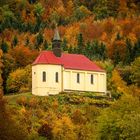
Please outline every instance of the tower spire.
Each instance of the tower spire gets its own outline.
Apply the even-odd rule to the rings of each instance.
[[[60,37],[59,32],[57,27],[56,27],[54,35],[53,40],[61,40]]]
[[[62,42],[60,38],[59,32],[57,26],[56,27],[54,32],[54,36],[52,42],[52,48],[53,52],[56,57],[61,57],[61,42]]]

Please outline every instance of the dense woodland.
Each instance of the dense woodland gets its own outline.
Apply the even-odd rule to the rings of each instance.
[[[36,140],[40,139],[57,140],[92,140],[96,139],[103,140],[139,140],[140,138],[140,109],[140,0],[52,0],[0,0],[0,140],[12,140],[27,139]],[[27,97],[22,93],[31,92],[31,65],[41,50],[51,50],[51,42],[56,25],[57,25],[62,41],[61,47],[64,52],[69,53],[83,54],[106,70],[107,74],[107,83],[108,95],[104,98],[100,97],[96,99],[96,94],[87,93],[82,95],[73,92],[71,96],[64,93],[55,97],[38,98],[33,96]],[[22,95],[15,99],[3,95],[17,94]]]

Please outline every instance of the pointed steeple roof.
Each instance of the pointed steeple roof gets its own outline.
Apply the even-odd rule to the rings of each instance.
[[[53,40],[61,40],[60,37],[59,32],[57,27],[56,27],[54,35]]]

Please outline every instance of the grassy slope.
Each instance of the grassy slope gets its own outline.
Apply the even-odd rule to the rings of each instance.
[[[103,105],[103,107],[107,105],[107,106],[111,104],[112,103],[107,96],[103,96],[99,95],[96,93],[80,93],[80,94],[76,92],[71,93],[67,93],[61,94],[50,96],[45,97],[32,95],[32,93],[30,92],[26,93],[18,94],[6,95],[4,97],[8,102],[10,104],[16,105],[16,101],[20,98],[24,97],[28,99],[26,100],[29,100],[33,98],[39,99],[43,100],[47,98],[47,99],[51,101],[52,100],[56,100],[54,99],[58,100],[58,101],[61,105],[63,104],[67,104],[67,103],[75,105],[87,104],[92,105],[96,105],[100,107],[102,107]]]

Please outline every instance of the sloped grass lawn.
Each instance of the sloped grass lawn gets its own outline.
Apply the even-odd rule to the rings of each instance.
[[[17,99],[21,97],[27,97],[29,99],[35,96],[31,94],[33,93],[29,92],[28,93],[24,93],[20,94],[17,93],[13,94],[5,95],[4,98],[5,99],[7,100],[9,104],[16,104]]]
[[[19,103],[21,98],[21,102],[24,102],[25,98],[27,103],[30,99],[32,99],[33,98],[39,100],[46,100],[46,99],[50,102],[54,102],[52,101],[57,100],[60,105],[70,104],[73,105],[82,105],[86,104],[93,105],[100,107],[107,107],[114,102],[113,101],[113,100],[108,97],[108,96],[100,94],[100,93],[83,92],[83,93],[76,92],[66,93],[61,93],[57,95],[43,96],[36,96],[34,95],[30,92],[26,93],[14,94],[5,95],[4,98],[7,100],[9,105],[16,105],[18,102],[19,99]]]

